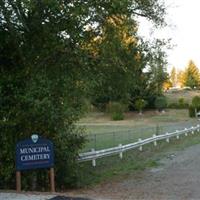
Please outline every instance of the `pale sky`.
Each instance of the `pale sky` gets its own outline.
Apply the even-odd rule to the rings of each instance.
[[[156,31],[153,35],[157,36],[161,38],[172,38],[172,44],[175,45],[172,50],[168,50],[168,72],[174,66],[179,69],[184,69],[187,65],[191,58],[200,70],[200,0],[165,0],[167,6],[169,6],[168,10],[167,22],[170,26],[162,30]],[[139,29],[140,34],[148,38],[150,37],[151,27],[150,23],[143,20],[142,19],[140,31]]]

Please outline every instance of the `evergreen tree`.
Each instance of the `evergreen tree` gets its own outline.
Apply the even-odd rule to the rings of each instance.
[[[148,61],[149,67],[149,86],[153,89],[150,89],[154,91],[155,97],[161,95],[163,90],[163,86],[164,82],[168,79],[168,75],[166,69],[166,63],[167,65],[166,57],[166,53],[161,49],[166,45],[166,41],[156,40],[154,45],[152,45],[152,46],[149,53],[150,57]]]
[[[185,83],[185,75],[184,71],[180,70],[178,71],[177,72],[177,85],[181,86],[179,87],[184,87]]]
[[[191,60],[190,60],[187,67],[185,71],[185,75],[183,76],[185,76],[184,85],[192,88],[199,87],[199,80],[200,82],[199,75],[199,71],[197,67],[193,61]]]
[[[170,74],[170,79],[172,83],[172,85],[174,88],[177,84],[177,76],[176,69],[177,68],[173,67]]]

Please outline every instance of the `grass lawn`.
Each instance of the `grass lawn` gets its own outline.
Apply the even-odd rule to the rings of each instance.
[[[159,113],[155,111],[147,111],[141,116],[135,112],[130,112],[125,114],[125,120],[119,121],[112,121],[109,115],[104,113],[91,113],[89,114],[78,122],[77,125],[85,128],[88,140],[83,151],[90,151],[92,147],[97,150],[111,147],[116,146],[120,144],[126,144],[137,141],[139,138],[143,139],[151,136],[154,134],[162,134],[168,132],[172,132],[176,130],[185,128],[186,127],[190,127],[198,123],[198,120],[194,119],[188,117],[188,110],[176,110],[170,109],[163,113]]]

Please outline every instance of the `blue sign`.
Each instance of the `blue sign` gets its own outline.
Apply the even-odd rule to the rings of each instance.
[[[32,135],[30,139],[28,139],[18,142],[16,146],[16,169],[20,171],[23,170],[33,169],[42,168],[49,168],[53,167],[54,163],[54,158],[53,143],[49,140],[41,138],[37,135],[35,134],[33,135]]]

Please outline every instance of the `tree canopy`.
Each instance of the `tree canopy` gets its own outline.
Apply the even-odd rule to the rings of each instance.
[[[51,138],[55,144],[56,150],[56,171],[57,185],[61,187],[76,183],[77,175],[76,160],[78,153],[84,142],[84,138],[74,125],[81,115],[84,98],[88,98],[89,94],[95,95],[93,91],[102,88],[104,94],[113,99],[122,99],[122,94],[128,96],[130,90],[130,95],[135,96],[137,92],[144,88],[150,93],[146,84],[149,80],[147,74],[142,73],[147,64],[152,62],[160,74],[164,73],[158,70],[163,66],[162,60],[163,56],[162,51],[152,52],[143,45],[137,38],[137,26],[136,17],[141,16],[146,18],[158,26],[164,24],[165,7],[163,1],[155,0],[129,0],[121,1],[87,0],[83,1],[75,0],[71,1],[57,0],[40,1],[36,0],[0,0],[0,135],[0,144],[1,148],[0,157],[1,166],[0,171],[0,187],[14,187],[14,171],[15,145],[18,140],[28,137],[35,131],[45,137]],[[37,184],[42,184],[49,176],[37,174],[38,179],[44,179]],[[27,175],[23,182],[31,182]],[[99,41],[94,45],[90,42],[95,40]],[[150,70],[152,77],[157,74]],[[159,65],[155,59],[160,60]],[[89,49],[86,44],[91,44]]]
[[[191,60],[190,60],[187,67],[185,71],[185,81],[184,79],[185,86],[188,86],[192,88],[197,87],[199,86],[200,80],[200,76],[199,71],[197,67],[193,61]]]

